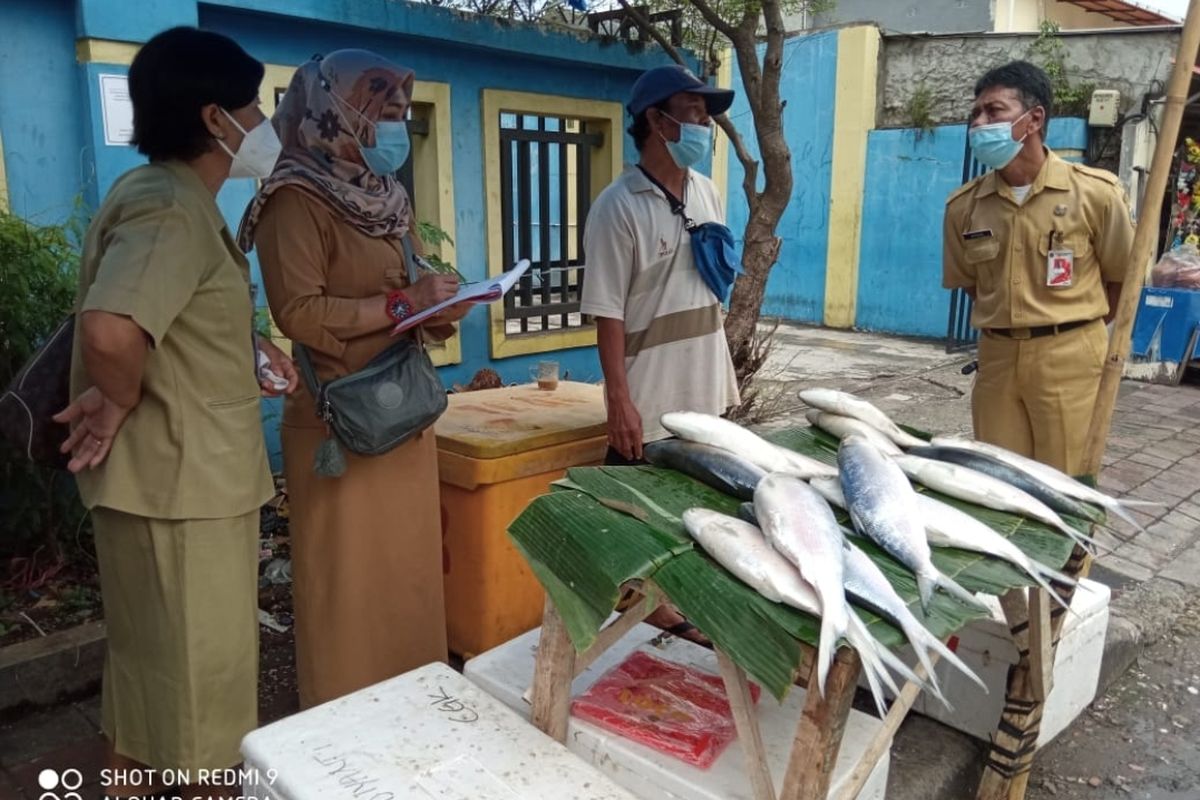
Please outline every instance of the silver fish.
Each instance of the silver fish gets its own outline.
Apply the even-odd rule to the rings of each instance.
[[[1059,515],[1040,501],[1017,488],[995,478],[955,464],[907,455],[893,456],[893,461],[913,480],[948,496],[997,510],[1009,512],[1040,521],[1060,531],[1081,545],[1090,548],[1096,544],[1091,538],[1069,526]]]
[[[845,561],[846,592],[861,606],[873,611],[896,625],[903,632],[930,678],[935,693],[948,707],[948,703],[937,687],[933,663],[927,654],[931,651],[936,653],[982,688],[987,694],[988,686],[945,645],[918,621],[877,564],[853,543],[847,542]]]
[[[885,453],[893,454],[901,452],[898,446],[889,438],[875,427],[856,418],[817,409],[812,409],[806,413],[806,417],[810,424],[830,434],[840,440],[848,435],[857,434],[865,436],[878,446]]]
[[[803,580],[797,569],[769,544],[760,529],[749,523],[708,509],[694,508],[684,512],[682,519],[687,531],[711,557],[744,583],[770,601],[784,604],[815,617],[820,617],[821,604],[813,588]],[[922,684],[906,665],[871,635],[857,614],[849,613],[846,641],[860,654],[864,671],[881,717],[886,713],[882,687],[886,686],[896,693],[897,687],[884,665],[889,665],[908,680]]]
[[[910,434],[899,427],[883,412],[869,402],[848,393],[831,389],[816,388],[800,391],[799,396],[807,404],[821,410],[858,419],[875,428],[901,447],[920,446],[928,443],[923,440]]]
[[[1022,470],[1042,481],[1048,486],[1066,495],[1088,503],[1096,504],[1122,518],[1140,531],[1144,531],[1144,527],[1130,515],[1126,507],[1143,506],[1159,506],[1163,504],[1148,501],[1117,499],[1086,485],[1057,469],[999,446],[983,442],[952,437],[937,436],[932,440],[932,444],[942,447],[950,447],[982,453]]]
[[[922,606],[927,614],[935,585],[972,607],[983,608],[977,599],[934,566],[922,519],[917,506],[916,493],[896,463],[863,437],[851,436],[842,441],[838,455],[841,485],[852,521],[858,530],[911,570],[916,578]]]
[[[644,458],[653,465],[669,468],[683,473],[713,488],[742,500],[752,500],[755,487],[767,473],[761,468],[733,452],[708,445],[677,439],[665,439],[646,444],[643,449]]]
[[[843,588],[843,535],[830,506],[803,481],[791,475],[772,473],[761,481],[754,496],[755,513],[763,532],[770,544],[798,569],[801,576],[814,588],[820,601],[821,628],[818,649],[818,687],[823,697],[826,676],[835,654],[837,639],[845,637],[850,613]]]
[[[1033,560],[1009,540],[987,525],[968,514],[931,496],[917,492],[917,503],[924,522],[929,545],[941,547],[952,547],[988,555],[1008,562],[1025,572],[1043,588],[1061,605],[1065,605],[1047,581],[1053,580],[1070,585],[1076,585],[1076,581],[1067,576]],[[828,478],[817,478],[809,483],[832,505],[845,509],[845,500],[839,482]]]
[[[927,446],[908,450],[911,455],[957,464],[1003,481],[1023,491],[1041,501],[1059,514],[1066,514],[1096,523],[1102,523],[1105,518],[1104,511],[1098,507],[1062,493],[1047,484],[1031,473],[989,455],[971,450],[953,447]]]
[[[717,416],[694,412],[667,412],[661,416],[661,425],[682,439],[720,448],[732,452],[749,461],[767,472],[781,472],[805,478],[821,475],[836,475],[837,469],[831,465],[771,443],[752,432],[735,423]]]

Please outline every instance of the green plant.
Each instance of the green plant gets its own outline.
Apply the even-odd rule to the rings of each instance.
[[[1061,116],[1085,116],[1096,84],[1090,83],[1071,83],[1066,62],[1066,50],[1063,44],[1058,23],[1045,19],[1041,24],[1038,37],[1030,44],[1027,54],[1029,60],[1043,69],[1050,80],[1053,92],[1054,114]]]
[[[71,310],[77,285],[80,233],[85,222],[79,211],[65,224],[37,225],[11,213],[0,211],[0,387],[7,385],[37,347]],[[19,588],[37,585],[63,565],[64,544],[77,542],[83,534],[84,514],[70,476],[31,463],[15,448],[3,442],[0,446],[0,562],[7,562],[9,575],[0,574],[0,578]]]
[[[905,111],[910,125],[917,130],[917,138],[920,139],[923,135],[932,131],[934,126],[932,111],[934,104],[932,91],[925,84],[920,84],[914,90],[905,106]]]
[[[454,245],[454,241],[446,231],[436,224],[428,222],[418,222],[416,226],[416,233],[419,239],[430,249],[440,249],[442,244]],[[453,275],[462,283],[468,282],[454,266],[445,260],[437,253],[428,252],[422,257],[437,273]]]

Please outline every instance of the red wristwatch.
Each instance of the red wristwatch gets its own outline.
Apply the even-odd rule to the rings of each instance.
[[[395,322],[399,322],[410,316],[415,312],[415,308],[412,302],[402,290],[394,290],[387,295],[386,306],[386,310],[389,317]]]

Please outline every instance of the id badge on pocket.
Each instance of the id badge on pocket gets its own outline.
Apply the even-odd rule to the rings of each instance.
[[[1072,250],[1060,249],[1062,250],[1050,250],[1047,255],[1046,286],[1052,288],[1065,288],[1073,285],[1074,254]]]

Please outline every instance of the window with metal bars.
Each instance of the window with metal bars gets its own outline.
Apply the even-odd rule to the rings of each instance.
[[[582,242],[583,223],[591,203],[591,152],[604,143],[600,133],[588,132],[586,120],[525,113],[501,113],[500,118],[500,174],[503,263],[507,269],[521,259],[529,259],[531,267],[504,300],[505,333],[510,335],[580,328],[590,323],[579,312],[585,262]]]

